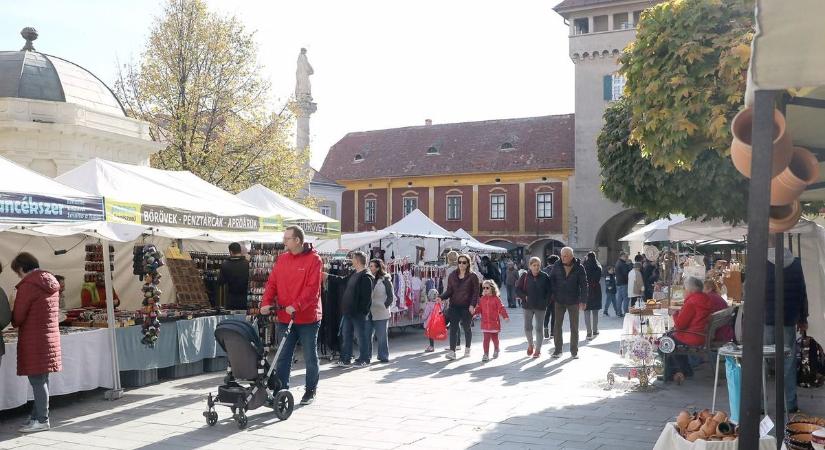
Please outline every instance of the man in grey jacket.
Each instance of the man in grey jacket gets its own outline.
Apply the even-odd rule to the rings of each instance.
[[[341,301],[340,307],[342,315],[340,334],[342,341],[340,359],[338,363],[338,367],[349,367],[351,363],[354,336],[357,336],[359,347],[359,357],[355,362],[357,366],[366,366],[369,362],[369,353],[368,341],[366,337],[366,322],[372,301],[372,292],[374,284],[374,279],[371,273],[367,270],[366,265],[367,258],[365,253],[358,251],[351,253],[352,263],[355,272],[348,276],[338,278],[345,278],[347,282]],[[333,277],[336,275],[327,275]]]

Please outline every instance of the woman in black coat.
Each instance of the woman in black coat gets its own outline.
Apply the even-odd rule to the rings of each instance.
[[[602,306],[602,292],[600,282],[602,275],[602,268],[597,260],[594,252],[589,252],[583,264],[586,272],[588,287],[588,293],[587,302],[584,315],[587,332],[587,340],[591,340],[599,334],[598,327],[598,314]]]

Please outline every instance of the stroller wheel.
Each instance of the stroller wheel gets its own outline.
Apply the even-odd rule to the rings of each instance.
[[[242,410],[238,415],[236,419],[238,428],[241,429],[245,429],[248,423],[248,419],[246,415]]]
[[[211,411],[206,414],[206,421],[209,426],[215,426],[218,420],[218,416],[216,412],[215,411]]]
[[[277,392],[274,399],[274,408],[276,416],[280,420],[287,420],[292,414],[294,407],[294,399],[292,394],[287,390],[282,390]]]

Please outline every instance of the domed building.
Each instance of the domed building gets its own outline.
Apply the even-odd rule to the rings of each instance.
[[[127,117],[125,110],[111,89],[100,79],[80,65],[58,57],[38,52],[34,48],[33,43],[38,33],[32,28],[25,28],[21,33],[27,44],[19,51],[0,51],[0,155],[50,177],[54,177],[74,168],[95,157],[131,164],[148,165],[150,155],[161,149],[164,145],[151,141],[148,123]]]

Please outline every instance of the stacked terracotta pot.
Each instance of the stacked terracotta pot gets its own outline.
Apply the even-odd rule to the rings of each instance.
[[[798,221],[802,213],[799,197],[805,189],[819,179],[819,166],[816,156],[806,149],[793,146],[791,137],[786,127],[785,118],[778,110],[774,110],[772,168],[769,228],[772,233],[783,232],[792,228]],[[749,178],[751,174],[751,159],[752,155],[751,134],[753,127],[753,109],[749,107],[739,112],[734,118],[731,125],[733,139],[731,147],[731,157],[734,165],[740,173]]]
[[[692,414],[687,411],[681,411],[676,420],[676,425],[682,437],[691,442],[699,440],[718,441],[731,441],[737,439],[737,429],[735,425],[730,422],[726,413],[722,411],[718,411],[714,413],[707,409],[700,412],[696,412]]]

